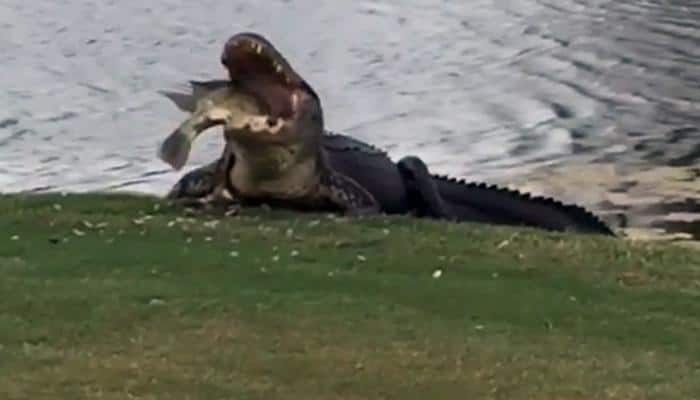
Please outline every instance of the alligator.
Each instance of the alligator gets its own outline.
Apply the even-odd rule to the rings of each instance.
[[[186,174],[175,184],[166,197],[178,201],[214,201],[222,198],[246,205],[266,204],[281,207],[315,211],[337,211],[352,215],[403,214],[446,220],[532,227],[548,230],[609,235],[614,236],[612,230],[591,212],[579,206],[479,182],[472,182],[430,173],[428,167],[418,156],[406,156],[394,162],[385,151],[355,138],[325,129],[320,98],[312,88],[267,39],[256,33],[239,33],[231,37],[224,46],[221,62],[228,72],[229,80],[190,81],[190,93],[160,91],[180,109],[200,118],[195,125],[190,121],[183,124],[195,128],[195,134],[217,125],[224,125],[225,147],[221,158]],[[232,124],[232,115],[240,116],[240,110],[222,111],[223,105],[212,100],[223,90],[233,95],[242,93],[256,97],[260,114],[268,119],[267,126],[253,128],[248,124]],[[173,143],[182,142],[184,136],[179,129],[162,142],[161,158],[178,169],[183,165],[183,157],[177,161],[171,156]]]

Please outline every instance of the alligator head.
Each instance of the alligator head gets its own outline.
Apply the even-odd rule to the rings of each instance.
[[[185,163],[191,142],[202,132],[217,125],[223,125],[226,138],[250,152],[267,151],[270,145],[279,145],[289,148],[306,148],[310,150],[318,148],[323,131],[323,115],[320,99],[308,83],[294,70],[290,64],[268,40],[256,33],[240,33],[228,38],[221,54],[221,62],[226,69],[230,79],[200,82],[191,81],[192,93],[161,92],[183,110],[189,111],[193,114],[172,134],[163,142],[160,151],[161,158],[179,170]]]
[[[253,145],[266,144],[275,144],[290,145],[309,142],[318,143],[323,131],[323,116],[320,98],[311,87],[294,69],[281,53],[266,38],[254,33],[240,33],[233,36],[225,43],[221,56],[221,62],[227,70],[232,85],[257,99],[267,117],[269,129],[255,129],[232,127],[227,126],[226,135],[240,143]]]

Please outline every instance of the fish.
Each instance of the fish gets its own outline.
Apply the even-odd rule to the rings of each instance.
[[[180,110],[192,112],[190,116],[186,119],[170,134],[164,139],[158,150],[158,157],[176,170],[181,170],[187,162],[193,143],[200,134],[213,127],[220,125],[225,125],[226,129],[239,129],[262,126],[266,125],[268,118],[261,104],[256,97],[228,83],[223,83],[213,86],[193,86],[192,94],[160,91],[177,105]]]

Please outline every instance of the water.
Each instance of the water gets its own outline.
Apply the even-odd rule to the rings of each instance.
[[[173,172],[155,156],[159,142],[186,116],[155,91],[182,87],[187,80],[225,77],[218,60],[222,45],[229,36],[242,30],[261,32],[279,48],[322,97],[328,128],[348,133],[388,149],[393,157],[409,154],[422,156],[434,171],[474,179],[509,181],[538,168],[581,160],[611,162],[617,165],[693,165],[700,154],[700,1],[587,0],[499,0],[283,1],[157,0],[145,2],[66,0],[1,0],[0,9],[0,193],[46,189],[74,191],[118,189],[163,194],[183,172]],[[215,159],[221,150],[220,135],[212,135],[197,143],[187,170]]]

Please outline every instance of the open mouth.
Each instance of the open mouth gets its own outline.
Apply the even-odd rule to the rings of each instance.
[[[281,118],[287,120],[293,118],[299,110],[299,92],[302,88],[303,82],[285,59],[264,39],[254,34],[239,34],[228,40],[224,47],[221,58],[221,62],[228,70],[231,81],[256,97],[266,109],[266,113],[273,119]]]

